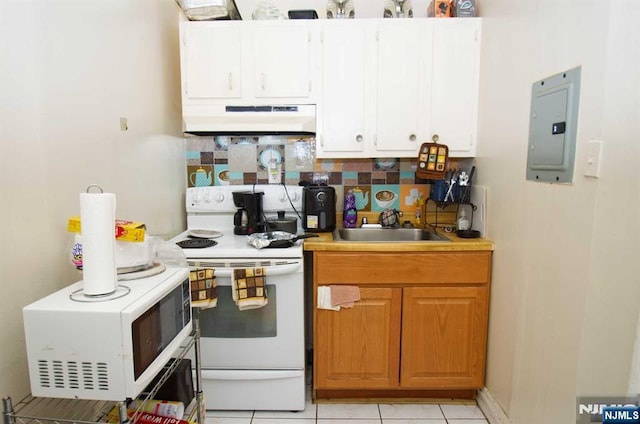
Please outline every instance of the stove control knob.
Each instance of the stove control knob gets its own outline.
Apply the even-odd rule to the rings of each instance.
[[[192,196],[192,203],[194,204],[198,204],[200,201],[200,194],[198,190],[194,190]]]
[[[221,192],[217,192],[214,198],[214,199],[216,203],[222,203],[224,201],[225,197],[223,193]]]
[[[283,191],[280,196],[279,200],[284,203],[288,203],[289,199],[293,202],[298,200],[298,193],[295,192],[291,193],[287,193]]]
[[[206,193],[205,194],[204,199],[205,203],[211,203],[213,199],[212,191],[208,190],[204,192]]]

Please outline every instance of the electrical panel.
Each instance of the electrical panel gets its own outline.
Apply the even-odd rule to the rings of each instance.
[[[581,67],[577,67],[536,82],[532,85],[532,93],[527,168],[527,180],[556,183],[572,183],[573,177],[575,155]]]

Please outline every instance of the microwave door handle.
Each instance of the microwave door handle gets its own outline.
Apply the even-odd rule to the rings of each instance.
[[[294,264],[279,265],[275,267],[265,267],[265,277],[274,276],[290,274],[294,273],[300,269],[301,263],[292,263]],[[215,273],[216,277],[231,277],[233,269],[231,268],[215,268]]]

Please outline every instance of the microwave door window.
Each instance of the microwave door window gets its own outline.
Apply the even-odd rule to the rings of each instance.
[[[134,372],[134,378],[138,379],[146,369],[160,353],[159,349],[161,337],[160,330],[160,316],[159,312],[160,308],[158,304],[156,304],[133,322],[132,326],[133,340]]]
[[[151,308],[133,322],[132,326],[134,365],[134,376],[136,380],[162,352],[166,347],[184,327],[185,318],[183,307],[183,296],[184,288],[182,284],[173,290]],[[188,307],[186,308],[188,314]]]
[[[159,302],[160,329],[159,329],[161,346],[158,354],[170,343],[183,327],[182,304],[182,287],[178,287],[171,292],[171,294],[167,296]]]

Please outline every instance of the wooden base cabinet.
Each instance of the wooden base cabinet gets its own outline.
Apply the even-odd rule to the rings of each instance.
[[[447,252],[399,254],[352,252],[315,252],[314,257],[314,297],[318,286],[331,285],[358,285],[362,299],[351,308],[343,308],[339,311],[314,309],[314,396],[321,392],[323,398],[342,397],[380,397],[384,398],[422,396],[427,391],[438,391],[447,397],[455,390],[472,392],[484,386],[484,377],[488,314],[488,298],[491,252]]]
[[[317,385],[326,388],[394,388],[399,386],[400,324],[402,289],[396,288],[362,288],[360,301],[352,308],[344,308],[338,312],[323,310],[317,310],[318,328],[322,329],[317,335],[317,361],[315,365],[319,371],[317,375]]]
[[[488,292],[486,287],[412,287],[403,289],[403,301],[401,374],[400,379],[403,387],[464,388],[481,388],[484,380],[484,364],[486,340]]]

